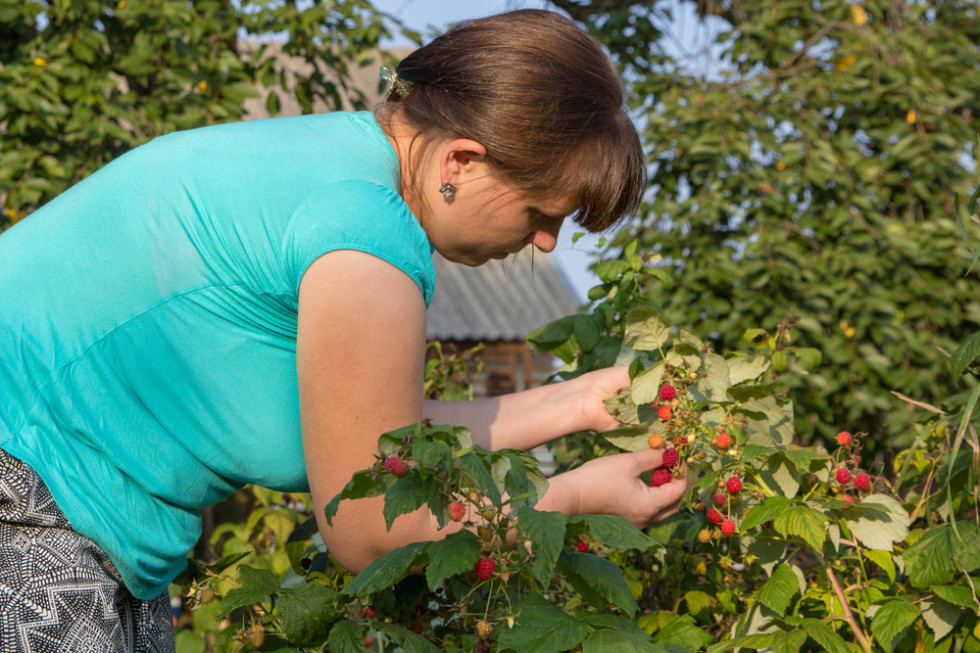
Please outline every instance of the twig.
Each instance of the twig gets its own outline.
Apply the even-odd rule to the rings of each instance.
[[[828,566],[826,570],[827,575],[842,605],[845,615],[865,653],[872,653],[872,649],[865,635],[856,620],[849,606],[848,602],[832,569]]]

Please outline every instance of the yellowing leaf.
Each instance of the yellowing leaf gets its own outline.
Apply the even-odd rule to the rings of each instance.
[[[864,8],[858,5],[851,5],[851,13],[852,21],[858,26],[863,26],[867,21],[867,13]]]

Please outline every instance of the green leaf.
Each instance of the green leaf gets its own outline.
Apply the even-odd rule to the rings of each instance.
[[[715,597],[705,592],[698,590],[692,590],[685,593],[683,598],[688,607],[689,614],[697,615],[702,611],[710,607],[716,603]]]
[[[681,615],[662,627],[655,637],[656,643],[663,646],[674,645],[693,650],[699,650],[714,641],[714,638],[699,627],[691,615]]]
[[[973,593],[969,587],[963,584],[958,584],[954,585],[935,585],[931,588],[932,592],[945,601],[959,606],[975,609],[980,608],[973,597]]]
[[[660,543],[647,535],[633,524],[623,517],[612,515],[581,514],[568,517],[569,523],[581,523],[597,541],[612,547],[646,550],[660,546]]]
[[[608,629],[600,629],[592,632],[586,639],[582,649],[583,653],[665,653],[665,649],[658,646],[649,638],[643,639],[638,636]]]
[[[974,361],[980,356],[980,330],[969,335],[958,348],[953,353],[950,364],[953,376],[958,376]]]
[[[623,341],[626,346],[641,351],[657,351],[662,349],[670,335],[670,327],[656,310],[651,307],[645,306],[640,308],[629,311],[625,317],[626,327]]]
[[[292,643],[301,646],[319,646],[327,639],[330,625],[342,616],[342,608],[338,593],[328,586],[316,583],[304,583],[292,588],[282,590],[277,594],[276,608],[280,616],[280,624],[283,632]]]
[[[395,519],[399,516],[413,512],[425,504],[429,492],[427,483],[415,474],[409,474],[396,480],[386,492],[383,512],[387,529],[390,530]]]
[[[599,326],[591,315],[577,315],[574,324],[574,333],[581,349],[587,352],[593,350],[598,343],[602,334]]]
[[[664,362],[660,361],[646,369],[633,379],[631,387],[631,397],[635,405],[649,404],[657,399],[664,371]]]
[[[873,635],[884,649],[889,651],[894,650],[894,644],[896,640],[920,615],[920,610],[913,602],[903,599],[895,599],[887,602],[876,612],[871,624],[871,631]]]
[[[891,551],[893,542],[901,542],[909,534],[909,515],[898,501],[885,494],[873,494],[866,497],[846,510],[843,516],[848,528],[857,540],[870,549],[879,549],[883,551]]]
[[[649,448],[648,439],[651,431],[644,427],[621,427],[619,428],[602,432],[601,435],[607,442],[620,449],[633,452],[645,450]]]
[[[372,562],[347,585],[341,592],[346,596],[360,596],[370,594],[393,585],[405,577],[419,556],[425,552],[428,542],[414,542],[394,550]]]
[[[363,640],[365,633],[365,628],[348,619],[344,618],[334,623],[329,632],[328,641],[328,650],[332,653],[363,653],[367,650],[364,645]]]
[[[786,631],[779,630],[773,633],[772,648],[772,653],[797,653],[801,650],[807,639],[807,633],[801,629]]]
[[[447,469],[451,467],[453,462],[453,453],[449,446],[445,442],[439,441],[430,441],[420,438],[416,438],[412,444],[412,457],[415,461],[420,469],[426,472],[432,472]]]
[[[630,262],[620,259],[599,261],[592,265],[591,268],[599,279],[605,282],[614,281],[623,274],[631,269]]]
[[[279,579],[274,572],[266,569],[259,569],[241,565],[238,569],[238,577],[241,587],[230,589],[222,599],[222,609],[221,616],[225,616],[237,608],[258,603],[266,599],[274,592],[278,591],[280,587]]]
[[[498,643],[500,650],[512,649],[521,653],[560,653],[574,648],[580,644],[587,633],[587,627],[568,615],[539,595],[533,594],[525,598],[515,607],[516,621],[513,628],[501,629]]]
[[[561,551],[565,537],[566,521],[566,516],[557,512],[541,512],[525,505],[517,511],[517,531],[531,538],[531,548],[535,557],[531,567],[532,575],[543,585],[549,585],[554,572],[555,564]]]
[[[439,649],[437,648],[427,639],[406,628],[390,623],[381,622],[374,624],[376,629],[390,638],[406,653],[439,653]]]
[[[798,625],[800,625],[809,637],[813,639],[826,653],[849,653],[850,649],[844,639],[825,623],[817,619],[810,618],[798,620]]]
[[[769,457],[766,466],[759,471],[759,475],[770,488],[778,488],[782,495],[791,498],[796,496],[800,486],[800,476],[796,469],[784,453],[779,453]]]
[[[482,458],[475,453],[471,452],[465,454],[458,459],[457,463],[462,470],[473,478],[476,484],[486,495],[498,509],[502,506],[501,496],[498,488],[487,465]]]
[[[956,570],[953,558],[955,534],[949,525],[941,525],[928,529],[918,541],[907,549],[902,556],[909,579],[912,585],[919,588],[946,584],[951,581]]]
[[[892,553],[886,550],[868,549],[864,553],[867,558],[879,566],[887,575],[890,582],[894,583],[896,571]]]
[[[752,357],[738,356],[732,357],[727,359],[731,385],[735,386],[743,382],[756,379],[769,369],[769,362],[762,356],[757,356]]]
[[[826,535],[825,525],[828,519],[826,515],[805,505],[791,505],[785,511],[777,515],[774,520],[774,528],[783,535],[795,535],[807,542],[814,551],[821,552]]]
[[[434,591],[440,582],[453,575],[467,572],[473,568],[480,555],[482,545],[480,539],[470,530],[461,530],[431,544],[428,551],[430,561],[425,570],[425,574],[430,590]]]
[[[818,367],[822,361],[822,353],[819,349],[802,347],[802,348],[793,349],[793,353],[802,360],[807,370],[812,371]]]
[[[704,365],[705,375],[694,385],[690,389],[691,395],[697,400],[704,400],[714,402],[723,402],[728,400],[728,391],[732,384],[730,379],[728,362],[720,355],[710,352],[704,357]]]
[[[758,591],[758,600],[764,605],[776,612],[779,616],[783,616],[791,603],[793,597],[800,591],[798,579],[787,562],[776,567],[770,577]]]
[[[550,351],[565,343],[574,334],[575,316],[567,316],[543,326],[533,331],[526,336],[526,340],[539,351]]]
[[[346,499],[354,499],[378,496],[384,493],[385,486],[390,482],[390,475],[378,475],[377,477],[369,471],[365,470],[355,473],[343,490],[333,497],[325,507],[324,512],[329,525],[336,514],[340,501]]]
[[[937,642],[945,637],[951,632],[965,612],[958,606],[938,598],[922,602],[921,606],[923,619],[926,624],[933,632]]]
[[[593,606],[599,609],[605,609],[607,604],[615,605],[630,617],[635,616],[638,607],[620,570],[611,562],[594,554],[562,551],[558,567],[580,593],[600,596],[605,602]]]

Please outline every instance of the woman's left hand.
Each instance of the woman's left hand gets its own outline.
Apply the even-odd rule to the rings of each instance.
[[[618,366],[601,369],[586,373],[566,383],[576,386],[574,398],[576,408],[580,413],[583,426],[582,430],[590,430],[603,431],[621,426],[620,422],[611,415],[603,402],[615,396],[620,389],[628,387],[631,382],[628,372],[628,368],[624,366]]]

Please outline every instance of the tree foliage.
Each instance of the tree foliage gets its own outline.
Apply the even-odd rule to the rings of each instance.
[[[314,99],[336,109],[347,96],[356,104],[364,98],[348,87],[350,67],[373,58],[381,38],[390,34],[392,19],[376,11],[367,0],[312,0],[307,3],[217,0],[148,2],[137,0],[63,0],[43,1],[1,0],[0,11],[0,228],[17,220],[122,153],[160,134],[243,118],[245,99],[258,96],[260,87],[279,87],[295,96],[306,113],[312,111]],[[286,54],[306,62],[313,72],[294,82],[281,73],[265,51],[273,41]],[[245,51],[241,41],[264,39],[266,44]],[[268,110],[275,115],[278,95],[269,94]]]
[[[899,434],[909,425],[910,413],[889,392],[896,391],[931,402],[951,393],[955,380],[943,355],[980,325],[980,308],[954,213],[954,197],[970,198],[976,185],[977,132],[980,127],[980,19],[975,2],[746,0],[739,3],[685,3],[672,9],[695,8],[701,33],[712,34],[713,66],[696,66],[661,43],[660,56],[631,56],[611,22],[650,15],[650,3],[617,3],[613,14],[604,11],[605,3],[574,3],[600,39],[610,30],[651,155],[651,193],[643,217],[619,242],[638,235],[644,248],[662,255],[678,281],[663,301],[666,316],[711,337],[721,349],[733,348],[744,329],[761,324],[773,329],[791,310],[799,318],[799,344],[820,349],[827,364],[819,372],[784,376],[800,402],[797,427],[805,438],[833,435],[843,423],[857,431]],[[964,226],[975,242],[979,233],[975,217]]]

